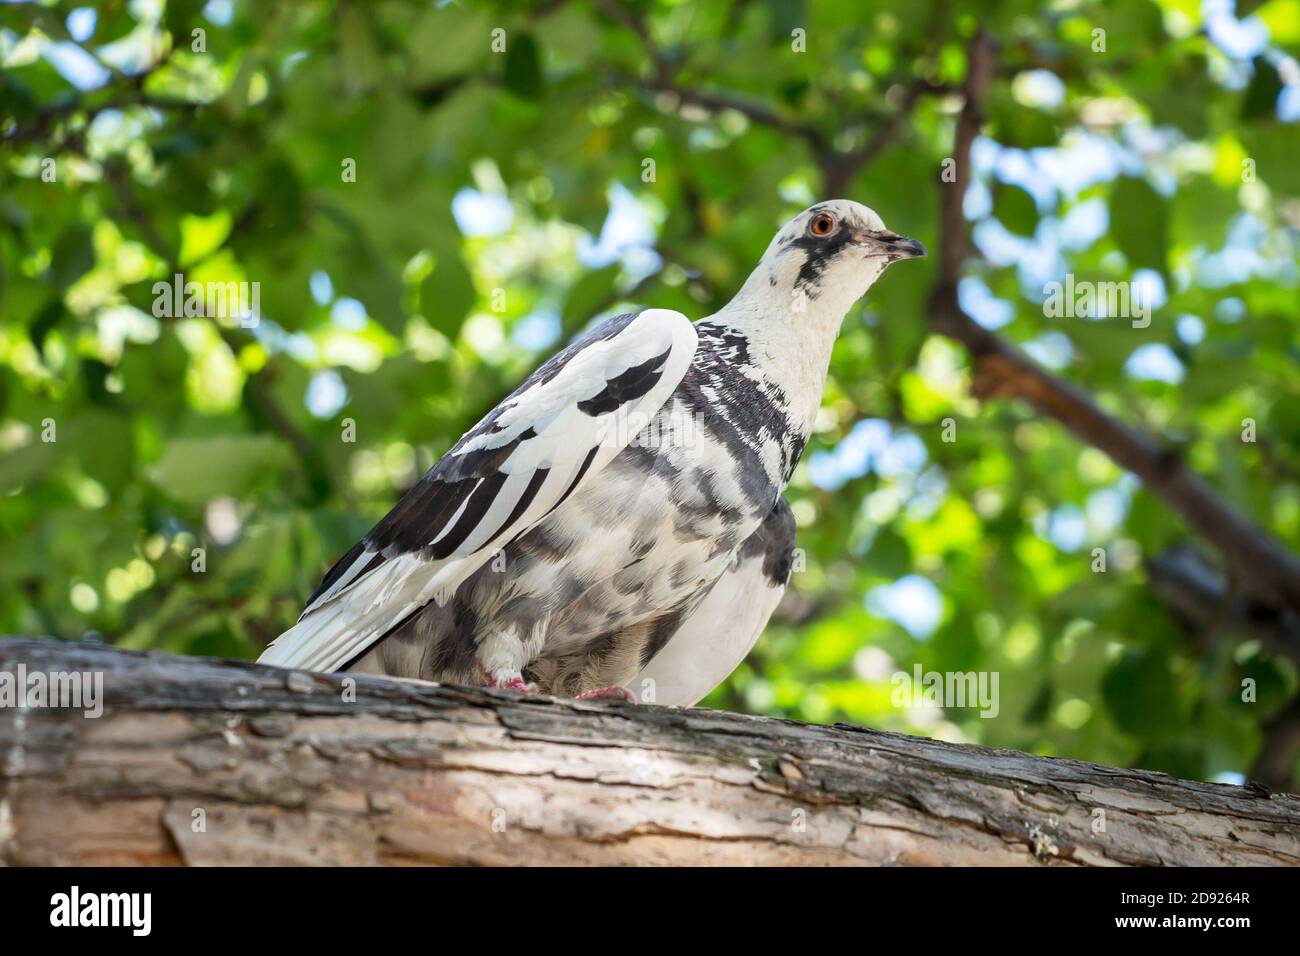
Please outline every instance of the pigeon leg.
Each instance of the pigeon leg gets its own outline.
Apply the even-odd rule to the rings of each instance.
[[[588,690],[580,693],[573,699],[578,700],[603,699],[619,699],[631,703],[637,703],[635,696],[625,688],[620,686],[609,686]]]
[[[536,683],[526,682],[519,671],[509,672],[491,672],[480,663],[477,667],[486,687],[511,690],[528,695],[538,694],[540,690]]]
[[[508,628],[491,635],[481,643],[476,651],[476,664],[486,686],[512,690],[525,694],[539,694],[539,687],[534,683],[525,681],[521,674],[532,658],[524,642],[514,630]]]

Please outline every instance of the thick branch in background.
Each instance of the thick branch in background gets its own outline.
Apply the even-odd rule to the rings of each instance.
[[[981,30],[968,45],[968,76],[955,136],[955,182],[941,184],[941,214],[936,285],[929,306],[932,328],[968,348],[974,365],[974,390],[978,398],[1022,398],[1039,412],[1061,422],[1084,441],[1107,453],[1116,463],[1138,476],[1152,493],[1183,518],[1220,552],[1232,573],[1249,582],[1252,592],[1300,615],[1300,559],[1224,501],[1211,486],[1191,470],[1176,451],[1102,410],[1084,390],[1045,371],[1012,345],[976,323],[958,305],[957,286],[968,249],[962,203],[970,177],[970,148],[982,125],[982,103],[997,66],[997,45]]]
[[[1300,624],[1292,614],[1260,600],[1223,576],[1203,554],[1188,545],[1180,545],[1146,561],[1147,575],[1153,590],[1201,644],[1207,643],[1222,632],[1232,632],[1246,639],[1258,640],[1273,653],[1286,657],[1300,667]]]
[[[0,709],[0,862],[15,864],[957,864],[990,865],[1300,864],[1300,798],[1253,788],[1181,781],[1162,775],[883,733],[842,725],[827,727],[700,710],[521,697],[507,692],[356,677],[353,696],[346,677],[44,639],[0,639],[0,672],[103,672],[107,706],[97,720],[67,709]]]
[[[959,306],[957,288],[969,249],[962,203],[971,179],[970,151],[983,123],[983,102],[999,67],[998,44],[981,30],[968,44],[968,73],[954,139],[955,181],[941,184],[941,213],[936,282],[928,307],[931,327],[967,347],[974,366],[973,392],[979,399],[1018,398],[1026,400],[1040,413],[1059,421],[1085,442],[1101,450],[1144,482],[1145,486],[1217,549],[1235,577],[1250,582],[1242,598],[1280,621],[1284,632],[1300,633],[1300,559],[1224,501],[1211,485],[1189,469],[1177,450],[1102,410],[1086,391],[1040,367],[1016,347],[972,320]],[[920,79],[907,88],[896,114],[880,121],[865,146],[848,153],[836,153],[818,130],[781,116],[768,107],[725,92],[701,92],[682,85],[673,78],[672,65],[654,45],[644,24],[627,14],[613,17],[637,34],[650,57],[654,70],[651,86],[676,93],[684,101],[711,109],[736,109],[755,122],[807,140],[822,168],[824,196],[843,194],[854,176],[898,137],[900,129],[923,94],[946,92],[945,87]],[[618,5],[600,4],[612,16]],[[1283,652],[1295,657],[1296,648],[1284,647]]]
[[[1247,640],[1256,640],[1273,653],[1300,664],[1300,626],[1294,614],[1243,592],[1236,582],[1225,578],[1203,554],[1188,545],[1179,545],[1145,562],[1150,586],[1180,622],[1200,655],[1210,655],[1213,645],[1222,635],[1230,633]],[[1300,749],[1300,698],[1295,699],[1262,727],[1264,740],[1250,772],[1250,779],[1275,789],[1286,790],[1293,788]]]

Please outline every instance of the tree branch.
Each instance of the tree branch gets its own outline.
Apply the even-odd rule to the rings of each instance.
[[[954,152],[956,181],[942,186],[940,231],[936,283],[929,304],[929,320],[935,331],[955,339],[968,349],[974,365],[973,393],[980,399],[1022,398],[1042,414],[1057,419],[1085,442],[1107,453],[1116,462],[1142,479],[1147,488],[1214,545],[1234,572],[1251,581],[1255,592],[1300,613],[1300,559],[1220,498],[1213,488],[1188,468],[1179,453],[1103,411],[1084,390],[1040,368],[1015,347],[975,322],[961,310],[956,292],[968,246],[962,203],[970,177],[970,147],[982,124],[982,102],[997,65],[997,48],[981,29],[969,43],[965,104],[958,119]]]
[[[1300,667],[1300,620],[1290,611],[1265,602],[1248,588],[1232,587],[1219,570],[1194,548],[1178,546],[1147,560],[1146,569],[1153,590],[1188,628],[1207,638],[1217,627],[1231,630],[1248,639],[1257,640],[1270,651],[1288,658]]]
[[[801,139],[807,142],[823,172],[826,196],[839,195],[859,171],[873,160],[893,141],[921,95],[927,93],[944,92],[947,88],[919,78],[907,87],[900,108],[891,115],[862,117],[877,124],[876,131],[861,148],[841,153],[820,129],[781,114],[763,102],[722,90],[697,90],[678,81],[674,64],[657,45],[643,19],[617,0],[598,0],[597,4],[608,17],[636,35],[651,64],[652,76],[642,80],[650,89],[674,94],[680,102],[714,112],[728,110],[738,112],[754,123]]]
[[[827,197],[837,197],[843,195],[853,178],[866,166],[872,162],[897,138],[902,126],[910,117],[921,95],[946,92],[946,88],[921,79],[914,82],[906,88],[902,102],[895,113],[879,122],[875,132],[862,147],[843,154],[829,149],[823,150],[821,162],[824,193]]]
[[[1295,786],[1297,762],[1300,758],[1300,698],[1296,698],[1263,728],[1264,741],[1259,754],[1250,772],[1251,779],[1278,790],[1291,790]]]
[[[732,110],[741,114],[754,123],[804,139],[819,154],[829,152],[832,148],[820,130],[783,116],[759,101],[751,100],[726,91],[708,91],[696,90],[678,83],[672,74],[671,67],[658,55],[657,51],[650,50],[656,69],[655,75],[644,81],[651,88],[661,92],[669,92],[677,96],[682,104],[693,105],[713,112]]]
[[[103,674],[104,714],[89,720],[80,709],[0,707],[0,862],[12,864],[726,864],[1221,865],[1300,864],[1300,798],[1244,787],[1174,780],[1164,775],[884,733],[843,725],[827,727],[701,710],[521,697],[508,692],[296,671],[45,639],[0,639],[0,672]]]
[[[1151,587],[1182,624],[1201,655],[1212,653],[1215,636],[1221,632],[1260,642],[1263,647],[1300,665],[1300,619],[1289,610],[1272,605],[1226,578],[1198,550],[1181,544],[1145,562]],[[1249,774],[1252,780],[1278,790],[1290,790],[1296,786],[1296,763],[1300,753],[1300,698],[1296,698],[1262,727],[1262,743]],[[1260,699],[1259,706],[1270,703]]]

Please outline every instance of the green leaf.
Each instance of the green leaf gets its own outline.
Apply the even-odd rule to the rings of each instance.
[[[1026,710],[1023,719],[1028,724],[1038,726],[1043,724],[1049,716],[1055,699],[1055,684],[1049,679],[1044,682]]]
[[[571,289],[562,310],[562,326],[566,333],[571,335],[596,316],[597,311],[601,310],[612,296],[620,268],[616,263],[587,273]]]
[[[1247,158],[1253,161],[1256,176],[1275,190],[1288,196],[1300,196],[1300,123],[1293,122],[1286,124],[1268,124],[1260,123],[1240,129],[1240,139],[1247,152]]]
[[[1286,445],[1292,448],[1300,448],[1300,395],[1292,394],[1280,397],[1269,410],[1267,419],[1269,426]]]
[[[1023,236],[1033,236],[1039,220],[1037,204],[1031,195],[1020,187],[997,181],[993,188],[993,215],[1012,233]]]
[[[420,285],[420,312],[430,320],[431,324],[444,334],[453,339],[458,335],[466,317],[477,300],[477,294],[472,277],[459,255],[454,253],[438,256],[434,268]]]
[[[901,577],[909,573],[912,569],[911,551],[908,542],[891,527],[885,527],[878,530],[869,550],[862,559],[862,568],[870,573],[881,577],[893,579]]]
[[[50,275],[57,287],[63,288],[71,284],[91,269],[96,264],[91,229],[73,227],[63,233],[53,247],[51,254]]]
[[[36,439],[28,444],[0,455],[0,494],[9,494],[46,475],[55,462],[58,446],[54,443],[41,442],[38,427]]]
[[[1051,115],[1040,109],[1028,107],[1014,100],[1008,90],[997,89],[990,99],[988,113],[994,136],[1002,144],[1023,149],[1052,146],[1059,144],[1061,131],[1057,122]]]
[[[342,6],[338,33],[341,73],[349,88],[355,90],[366,90],[379,81],[383,73],[381,56],[376,42],[369,12],[363,4],[349,4]]]
[[[277,437],[263,435],[221,435],[198,438],[174,438],[166,445],[161,459],[147,470],[149,479],[170,497],[180,502],[197,505],[222,496],[242,496],[266,484],[282,481],[294,468],[294,457],[290,448]]]
[[[1268,720],[1275,716],[1295,696],[1294,678],[1290,678],[1283,663],[1275,658],[1262,654],[1256,654],[1241,665],[1230,688],[1232,708],[1244,714],[1260,711],[1255,716]],[[1250,700],[1243,699],[1247,685],[1254,692]],[[1247,680],[1252,681],[1250,685],[1244,684]]]
[[[61,441],[68,440],[68,448],[84,473],[115,493],[125,487],[131,476],[134,466],[134,435],[130,419],[121,413],[100,409],[88,409],[69,424],[66,437],[60,436]]]
[[[531,34],[523,33],[511,37],[507,45],[504,80],[506,88],[516,95],[528,99],[537,99],[541,96],[543,81],[538,48]]]
[[[1142,740],[1153,741],[1160,740],[1178,730],[1182,723],[1180,703],[1169,657],[1160,650],[1146,647],[1130,650],[1112,666],[1103,681],[1102,693],[1116,724],[1126,732]]]
[[[410,66],[414,83],[432,85],[480,70],[484,61],[490,54],[491,31],[495,21],[486,9],[473,9],[467,5],[426,5],[409,35],[407,46],[413,56]]]
[[[199,262],[219,249],[229,234],[231,227],[231,216],[227,209],[220,209],[211,216],[205,217],[201,216],[187,215],[181,218],[181,242],[179,256],[179,265],[186,266]]]
[[[1278,99],[1284,85],[1276,69],[1271,62],[1262,56],[1258,56],[1252,61],[1253,75],[1242,100],[1241,117],[1243,121],[1251,121],[1262,118],[1270,118],[1275,116]]]
[[[1171,218],[1171,232],[1179,244],[1199,244],[1213,250],[1220,249],[1226,240],[1228,227],[1231,221],[1241,210],[1235,191],[1226,189],[1207,176],[1195,176],[1182,183],[1172,199]]]
[[[1145,180],[1132,177],[1122,177],[1115,182],[1110,196],[1110,234],[1133,268],[1148,268],[1164,273],[1167,267],[1168,227],[1168,204]]]

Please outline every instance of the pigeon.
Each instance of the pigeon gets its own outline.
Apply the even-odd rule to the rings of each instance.
[[[855,201],[835,200],[814,204],[780,228],[749,278],[723,309],[694,323],[678,311],[652,307],[603,320],[547,361],[461,438],[326,575],[295,624],[266,647],[261,663],[326,672],[344,671],[564,696],[692,707],[726,678],[752,649],[783,594],[795,555],[795,519],[783,495],[814,426],[834,342],[844,316],[891,262],[926,255],[922,244],[889,231],[877,213]]]

